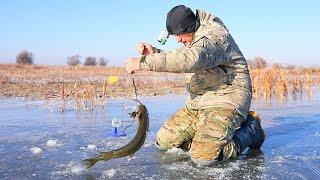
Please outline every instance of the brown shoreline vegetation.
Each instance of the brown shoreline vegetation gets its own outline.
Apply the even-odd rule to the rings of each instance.
[[[190,77],[190,74],[183,74],[160,72],[137,72],[133,75],[128,75],[123,68],[117,67],[85,66],[51,66],[29,65],[0,64],[0,82],[1,86],[0,93],[0,97],[18,97],[43,99],[48,101],[53,99],[58,100],[62,100],[62,106],[72,101],[75,105],[77,109],[99,106],[104,106],[108,98],[124,97],[125,98],[134,97],[134,88],[132,82],[132,78],[134,77],[138,95],[141,96],[151,96],[177,94],[186,94],[185,85]],[[253,95],[254,99],[260,99],[269,100],[274,99],[284,101],[290,98],[296,99],[305,95],[310,99],[312,96],[312,87],[320,85],[320,68],[297,68],[293,66],[288,66],[284,67],[278,64],[268,67],[255,67],[249,66],[253,85]],[[107,80],[108,76],[119,76],[119,81],[114,84],[109,84]]]
[[[253,87],[253,99],[262,99],[269,102],[272,98],[278,101],[285,101],[291,98],[294,100],[301,98],[305,96],[309,99],[311,99],[313,94],[313,90],[315,86],[320,87],[320,68],[305,68],[307,67],[296,68],[293,66],[289,66],[285,68],[279,65],[275,64],[274,66],[268,68],[258,69],[250,69],[250,71]]]
[[[72,107],[77,110],[92,110],[98,107],[105,107],[107,99],[120,97],[127,98],[135,98],[135,93],[132,79],[134,78],[138,96],[153,96],[173,94],[181,94],[185,93],[185,75],[181,74],[160,72],[137,72],[133,75],[130,75],[125,72],[124,68],[116,67],[90,66],[50,66],[30,65],[0,64],[0,97],[22,97],[28,99],[41,99],[49,103],[58,100],[58,105],[62,113],[67,105]],[[108,83],[108,76],[119,76],[118,82],[112,84]]]

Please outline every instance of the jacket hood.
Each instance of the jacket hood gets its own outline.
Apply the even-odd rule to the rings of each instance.
[[[211,35],[212,34],[211,30],[214,22],[214,19],[217,17],[213,15],[213,14],[205,12],[200,10],[196,10],[196,16],[199,18],[200,24],[199,28],[197,30],[194,35],[194,39],[192,44],[196,42],[202,38],[207,35]]]

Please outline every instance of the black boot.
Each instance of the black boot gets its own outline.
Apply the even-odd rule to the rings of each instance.
[[[233,137],[233,139],[236,145],[237,149],[237,155],[240,155],[242,151],[243,151],[248,147],[252,149],[259,149],[262,145],[265,139],[265,135],[263,130],[261,126],[259,117],[253,113],[249,113],[247,117],[246,121],[241,127],[241,128],[236,131]]]

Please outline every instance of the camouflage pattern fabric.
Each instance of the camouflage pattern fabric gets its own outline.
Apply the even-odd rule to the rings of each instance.
[[[187,89],[190,95],[187,100],[187,107],[190,109],[199,110],[211,107],[218,107],[236,109],[245,119],[249,110],[252,97],[252,88],[251,81],[246,61],[234,40],[221,20],[213,15],[199,10],[197,10],[197,15],[200,20],[200,25],[193,38],[193,42],[190,44],[175,50],[166,52],[156,49],[156,54],[145,56],[140,63],[140,69],[145,70],[185,73],[195,73],[187,85]]]
[[[215,160],[222,161],[226,159],[234,158],[237,156],[236,147],[232,139],[235,131],[240,128],[241,125],[244,121],[244,119],[236,110],[227,108],[217,108],[211,108],[200,110],[194,110],[186,108],[183,108],[178,111],[168,120],[164,124],[157,133],[157,142],[161,147],[169,149],[174,147],[181,148],[187,151],[189,150],[192,160]]]

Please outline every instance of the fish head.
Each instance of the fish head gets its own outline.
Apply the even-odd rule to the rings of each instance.
[[[139,104],[138,106],[137,104],[136,111],[138,114],[147,114],[148,113],[147,109],[143,104]]]
[[[135,111],[130,113],[129,112],[130,117],[131,117],[138,120],[139,119],[140,119],[144,116],[148,116],[148,112],[146,107],[142,104],[138,104],[136,107]]]

